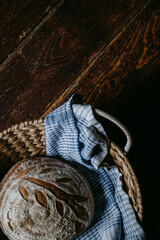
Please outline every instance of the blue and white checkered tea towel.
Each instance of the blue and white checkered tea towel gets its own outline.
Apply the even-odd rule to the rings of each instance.
[[[138,223],[133,209],[131,205],[127,194],[122,189],[120,178],[121,174],[116,167],[108,170],[106,168],[98,167],[107,154],[107,146],[108,146],[106,133],[101,124],[95,119],[91,106],[83,104],[75,104],[76,98],[76,94],[70,98],[70,100],[49,114],[45,119],[46,141],[46,148],[47,156],[58,156],[70,162],[71,165],[79,169],[89,182],[94,196],[95,204],[95,216],[90,226],[83,234],[76,238],[76,240],[118,240],[123,239],[127,240],[144,239],[144,233],[141,227]]]

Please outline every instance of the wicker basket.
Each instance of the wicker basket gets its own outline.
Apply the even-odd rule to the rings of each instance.
[[[39,156],[45,156],[46,152],[45,133],[45,128],[44,119],[37,120],[31,121],[26,121],[19,124],[15,125],[0,133],[0,180],[1,180],[13,164],[25,158]],[[119,169],[123,176],[123,181],[125,184],[125,188],[130,198],[133,207],[140,221],[142,221],[142,215],[143,211],[141,194],[138,182],[132,167],[129,162],[126,156],[126,152],[120,149],[114,142],[110,141],[109,153],[107,158],[109,157]],[[7,239],[7,237],[3,237],[0,232],[1,239]]]

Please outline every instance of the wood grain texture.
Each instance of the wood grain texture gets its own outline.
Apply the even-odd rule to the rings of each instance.
[[[80,94],[84,96],[84,101],[91,104],[96,107],[103,109],[111,110],[115,106],[120,105],[121,101],[129,96],[133,88],[138,87],[138,83],[145,81],[145,77],[155,69],[160,67],[160,3],[153,1],[134,17],[134,18],[104,49],[81,74],[64,92],[46,111],[42,116],[43,117],[60,105],[64,103],[74,93]]]
[[[77,1],[64,1],[63,5],[58,8],[56,12],[52,12],[29,36],[19,45],[11,56],[0,66],[1,72],[0,80],[1,84],[0,95],[0,112],[1,122],[0,131],[14,124],[29,119],[37,118],[50,106],[51,102],[59,98],[66,88],[70,86],[80,74],[93,60],[99,53],[128,23],[133,17],[144,5],[144,1],[134,1],[130,2],[125,0],[121,1],[91,1],[89,6],[87,1]]]
[[[146,1],[130,0],[86,1],[82,0],[76,1],[59,0],[56,8],[53,1],[36,1],[0,0],[0,56],[2,63],[0,67],[0,132],[13,124],[30,119],[44,117],[51,111],[69,99],[73,93],[81,93],[84,97],[84,101],[104,110],[110,112],[127,125],[133,136],[133,147],[130,153],[130,162],[134,168],[141,186],[144,209],[144,227],[149,239],[159,239],[158,205],[159,193],[157,187],[159,168],[152,168],[158,165],[159,154],[158,150],[157,131],[159,124],[158,115],[160,94],[159,93],[160,86],[159,82],[160,68],[160,4],[157,0]],[[108,136],[113,136],[113,132],[109,125],[107,129]],[[0,230],[0,239],[7,239]],[[116,131],[114,140],[119,144]],[[119,137],[121,147],[122,141],[122,136]],[[4,166],[4,170],[10,167]],[[25,137],[26,142],[30,140]],[[50,2],[54,4],[46,5]]]
[[[16,0],[12,1],[10,0],[0,1],[0,64],[4,59],[8,57],[17,45],[21,43],[25,38],[41,20],[55,5],[58,0],[44,0],[46,1],[40,0],[42,1],[34,0],[35,1],[29,0],[22,1]]]

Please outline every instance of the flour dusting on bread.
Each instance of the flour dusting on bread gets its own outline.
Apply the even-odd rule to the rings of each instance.
[[[86,230],[93,218],[94,212],[94,202],[92,193],[88,183],[84,177],[74,168],[65,162],[63,161],[45,157],[47,158],[34,158],[26,159],[15,165],[4,178],[1,184],[0,193],[0,225],[5,234],[7,235],[10,240],[52,240],[50,239],[59,240],[71,240]]]

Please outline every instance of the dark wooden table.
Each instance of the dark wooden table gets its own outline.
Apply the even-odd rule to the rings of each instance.
[[[160,193],[158,184],[159,176],[158,169],[159,147],[156,138],[158,134],[158,122],[160,90],[160,1],[156,0],[91,0],[87,1],[83,0],[28,0],[22,1],[0,0],[0,132],[15,124],[27,120],[43,117],[69,99],[73,93],[83,94],[83,101],[108,112],[120,119],[130,130],[133,136],[133,146],[130,153],[130,161],[136,172],[142,191],[144,210],[143,227],[149,239],[158,239],[159,227],[158,198]]]

